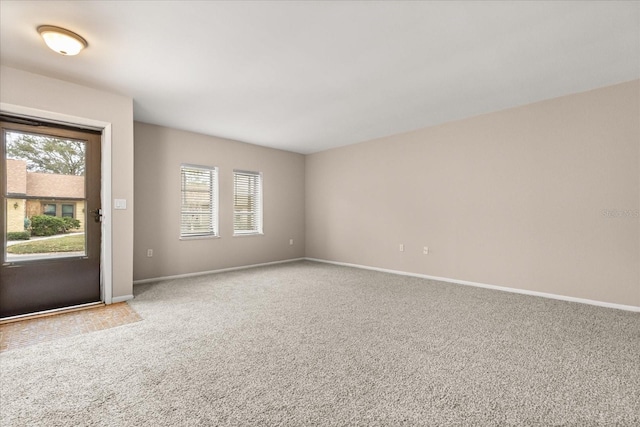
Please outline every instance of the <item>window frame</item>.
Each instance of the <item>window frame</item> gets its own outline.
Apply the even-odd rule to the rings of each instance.
[[[67,203],[61,203],[60,214],[62,218],[69,217],[67,218],[72,218],[72,219],[76,217],[75,212],[76,211],[75,206],[76,208],[75,204]],[[71,216],[65,216],[64,208],[70,206],[71,208]]]
[[[219,227],[219,176],[218,167],[214,166],[210,166],[182,163],[180,166],[180,213],[179,240],[188,240],[199,239],[216,238],[220,238]],[[184,173],[185,169],[205,171],[209,171],[209,179],[210,215],[211,230],[207,232],[200,231],[191,233],[184,233],[184,226],[185,204],[185,177]]]
[[[233,236],[236,237],[264,235],[264,211],[263,207],[264,193],[264,181],[262,172],[233,169]],[[252,176],[257,177],[258,181],[257,192],[253,194],[257,197],[257,201],[254,205],[257,211],[253,212],[249,212],[249,214],[256,215],[255,221],[256,227],[251,230],[238,230],[236,227],[236,216],[237,212],[236,198],[238,189],[236,176],[239,175]],[[242,212],[246,214],[246,211]]]
[[[57,213],[58,212],[57,205],[56,203],[43,203],[42,214],[42,215],[47,216],[51,216],[56,217],[58,216]],[[54,208],[54,210],[53,214],[49,213],[47,213],[47,207],[49,206],[53,206]]]

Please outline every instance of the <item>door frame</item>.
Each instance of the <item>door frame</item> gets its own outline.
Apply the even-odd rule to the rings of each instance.
[[[0,112],[11,115],[83,128],[83,127],[101,131],[101,185],[102,227],[100,266],[100,300],[106,304],[111,304],[113,300],[112,265],[112,189],[111,182],[112,174],[111,170],[112,160],[112,124],[107,122],[27,107],[5,103],[0,103]]]

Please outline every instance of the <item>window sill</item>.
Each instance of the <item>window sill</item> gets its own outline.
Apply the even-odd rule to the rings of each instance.
[[[262,232],[258,232],[254,233],[247,233],[237,234],[233,234],[233,237],[245,237],[258,236],[262,236],[265,234]]]
[[[218,239],[221,237],[218,235],[199,235],[197,236],[181,236],[180,235],[179,240],[193,240],[212,239]]]

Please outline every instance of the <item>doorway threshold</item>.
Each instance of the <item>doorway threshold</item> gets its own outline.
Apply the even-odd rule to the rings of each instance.
[[[15,322],[34,319],[50,316],[95,308],[100,307],[105,305],[104,302],[92,302],[94,303],[89,303],[55,309],[47,310],[38,312],[0,318],[0,325]]]
[[[0,325],[0,353],[40,344],[78,336],[88,333],[98,332],[134,323],[142,320],[139,314],[125,302],[107,305],[95,304],[88,307],[60,313],[59,311],[52,315],[20,320]]]

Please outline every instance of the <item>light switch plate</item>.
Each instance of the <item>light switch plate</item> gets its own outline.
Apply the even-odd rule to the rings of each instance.
[[[114,199],[114,209],[121,210],[125,210],[127,202],[126,199]]]

